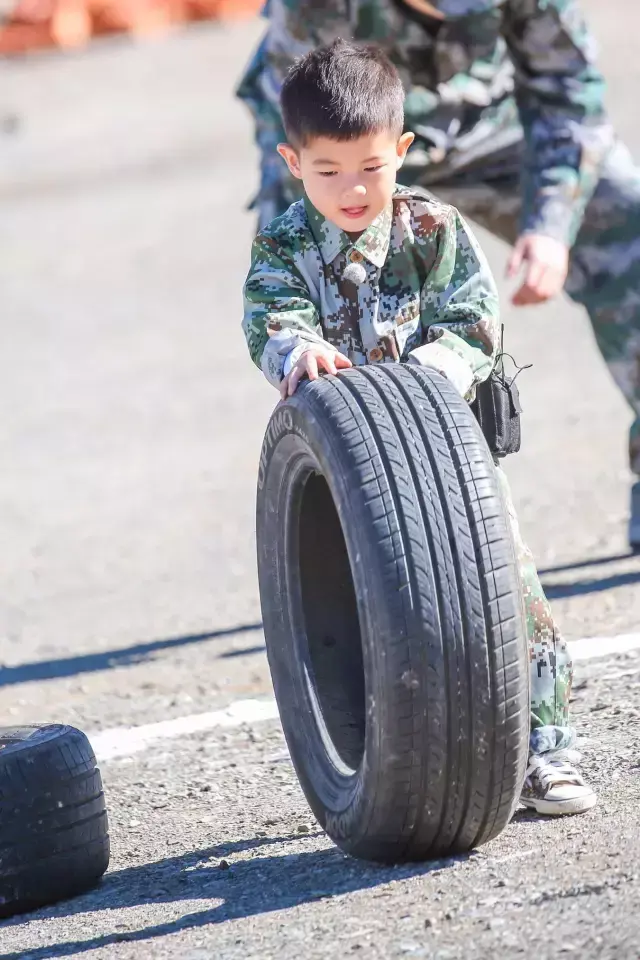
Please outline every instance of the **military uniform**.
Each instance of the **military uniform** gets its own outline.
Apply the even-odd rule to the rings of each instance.
[[[630,468],[640,476],[640,173],[625,147],[616,140],[603,108],[604,81],[594,61],[594,43],[586,28],[576,0],[430,0],[445,20],[422,16],[401,0],[267,0],[268,30],[237,91],[253,111],[261,157],[261,182],[258,200],[261,226],[283,211],[300,195],[300,183],[291,178],[274,148],[284,137],[277,104],[282,80],[295,57],[338,36],[379,43],[398,68],[406,90],[406,127],[417,135],[400,176],[404,183],[423,185],[511,243],[522,231],[555,237],[572,247],[566,293],[587,309],[597,341],[612,374],[636,414],[630,437]]]
[[[477,384],[489,378],[500,342],[498,295],[489,266],[471,231],[456,209],[403,186],[397,189],[391,203],[356,240],[321,215],[307,199],[298,201],[259,233],[253,244],[251,266],[245,286],[244,331],[252,358],[274,385],[279,385],[287,366],[314,340],[346,355],[355,364],[407,361],[438,369],[452,381],[463,396],[472,400]],[[566,645],[557,631],[531,555],[522,540],[505,475],[498,469],[509,511],[523,585],[531,664],[532,710],[532,750],[541,752],[570,744],[574,732],[567,726],[572,667]]]

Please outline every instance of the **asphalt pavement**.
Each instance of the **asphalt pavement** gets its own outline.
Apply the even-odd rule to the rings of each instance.
[[[250,703],[271,698],[256,580],[254,528],[255,477],[262,432],[277,396],[250,363],[238,322],[254,217],[245,209],[257,182],[249,119],[230,93],[261,29],[258,23],[239,26],[206,25],[140,44],[115,39],[74,55],[48,54],[0,63],[0,465],[0,716],[2,722],[67,721],[96,736],[111,816],[114,858],[101,887],[69,902],[0,924],[0,960],[82,957],[88,960],[237,960],[422,957],[450,960],[503,956],[637,959],[639,955],[640,646],[618,654],[620,636],[640,631],[640,558],[627,556],[625,532],[630,476],[625,462],[629,413],[597,354],[585,315],[565,299],[536,310],[509,309],[505,245],[478,231],[500,282],[511,353],[534,366],[519,379],[525,412],[523,451],[507,463],[522,526],[538,560],[558,620],[570,640],[599,636],[598,657],[578,661],[573,715],[586,744],[584,772],[601,793],[598,808],[582,817],[550,822],[520,812],[500,838],[468,857],[392,869],[359,864],[338,852],[315,824],[297,785],[277,719],[258,717]],[[601,42],[610,108],[621,134],[639,156],[638,103],[640,11],[620,0],[603,5],[591,0],[586,6]],[[159,732],[158,722],[205,716],[193,724]]]

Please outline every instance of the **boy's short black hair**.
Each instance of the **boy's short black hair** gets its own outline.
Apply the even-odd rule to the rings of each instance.
[[[338,38],[331,44],[315,49],[298,60],[291,68],[284,81],[281,94],[281,107],[285,129],[289,143],[296,148],[306,146],[311,139],[322,136],[336,140],[349,140],[388,129],[399,137],[402,133],[404,122],[404,90],[397,70],[381,49],[375,45],[360,45]]]

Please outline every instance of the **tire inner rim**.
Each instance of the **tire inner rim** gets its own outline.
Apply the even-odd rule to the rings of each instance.
[[[355,587],[343,532],[328,484],[321,474],[310,470],[302,480],[298,512],[297,549],[300,593],[306,648],[304,652],[308,693],[318,727],[328,753],[335,766],[345,775],[354,774],[364,757],[366,721],[365,675]]]

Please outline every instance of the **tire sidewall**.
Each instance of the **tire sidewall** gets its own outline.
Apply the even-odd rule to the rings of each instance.
[[[259,582],[268,657],[283,728],[301,786],[318,821],[344,849],[353,850],[369,824],[382,795],[379,758],[385,755],[379,742],[385,719],[379,712],[385,698],[378,694],[387,681],[380,634],[387,628],[385,607],[376,600],[384,591],[377,558],[372,556],[366,532],[372,518],[361,498],[348,483],[351,467],[349,452],[327,428],[327,418],[317,414],[312,393],[304,384],[299,394],[277,407],[268,425],[260,459],[257,506],[257,530]],[[319,472],[327,482],[341,524],[351,568],[360,622],[365,681],[366,725],[364,755],[358,770],[347,776],[334,763],[315,718],[305,671],[307,660],[300,585],[294,581],[298,564],[291,552],[296,532],[296,496],[309,472]],[[378,640],[372,643],[375,624]]]

